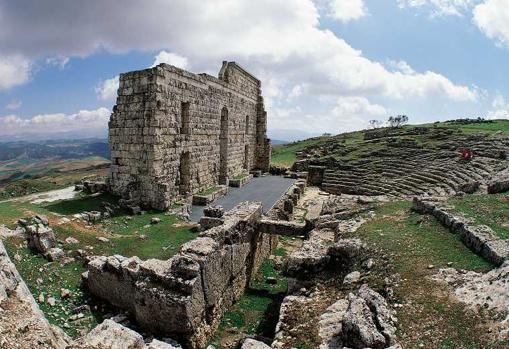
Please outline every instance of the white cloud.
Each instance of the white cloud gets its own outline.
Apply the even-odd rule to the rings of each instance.
[[[29,60],[24,57],[20,55],[0,56],[0,91],[9,89],[16,86],[21,85],[25,83],[30,79],[30,75],[32,66]]]
[[[402,73],[410,75],[417,73],[415,71],[406,61],[401,60],[399,61],[391,61],[389,62],[389,66],[393,68],[396,71],[402,72]]]
[[[469,11],[475,3],[476,3],[480,0],[397,0],[400,8],[410,7],[421,8],[428,8],[432,17],[439,16],[463,16],[465,12]]]
[[[5,108],[8,110],[15,110],[19,109],[22,105],[22,102],[19,100],[13,100],[7,104]]]
[[[153,64],[152,67],[156,66],[162,63],[170,64],[179,68],[186,69],[188,69],[189,65],[187,58],[173,53],[162,50],[156,56]]]
[[[331,16],[336,19],[343,22],[347,22],[358,19],[365,16],[367,14],[367,10],[365,5],[364,0],[331,0],[330,6]]]
[[[68,115],[63,113],[51,114],[43,114],[34,116],[28,120],[15,115],[8,115],[0,118],[0,136],[19,136],[52,134],[66,132],[73,132],[102,131],[106,130],[110,114],[110,110],[106,108],[100,108],[96,110],[81,110],[77,113]]]
[[[359,116],[365,116],[369,117],[374,116],[380,116],[388,114],[386,110],[383,106],[377,104],[373,104],[369,102],[369,100],[363,97],[341,97],[337,99],[336,104],[332,111],[335,116],[342,118],[346,118],[352,115]]]
[[[112,100],[114,100],[117,96],[117,91],[119,87],[119,77],[118,75],[110,79],[105,80],[101,82],[95,87],[95,91],[97,95],[98,99],[105,101]]]
[[[62,70],[66,68],[68,64],[70,59],[69,57],[61,56],[54,56],[56,57],[52,57],[46,58],[46,64],[56,67]]]
[[[454,84],[440,74],[416,74],[419,78],[402,74],[392,74],[379,63],[368,59],[331,31],[320,27],[318,10],[312,0],[263,0],[211,1],[191,0],[181,1],[153,0],[140,7],[138,0],[125,0],[120,9],[115,3],[99,0],[89,0],[86,4],[64,0],[47,0],[44,7],[48,11],[42,11],[37,0],[25,0],[22,7],[15,2],[2,2],[3,17],[0,26],[0,47],[6,50],[17,50],[29,54],[40,53],[67,56],[92,54],[99,46],[113,52],[124,52],[132,49],[153,50],[165,49],[186,57],[198,68],[209,71],[216,68],[223,59],[237,60],[251,70],[267,70],[277,78],[293,85],[309,81],[311,93],[382,95],[393,97],[412,97],[413,93],[407,93],[407,87],[417,82],[424,87],[413,86],[410,91],[420,90],[419,96],[433,95],[437,92],[445,92],[445,96],[455,100],[474,100],[474,95],[468,88]],[[246,18],[250,19],[255,25],[246,25]],[[54,8],[58,8],[59,16],[55,16]],[[57,32],[53,28],[67,28]]]
[[[308,111],[304,104],[311,105],[321,98],[361,97],[367,99],[409,101],[416,99],[433,101],[436,97],[449,101],[471,102],[476,100],[476,90],[470,87],[456,84],[437,72],[416,72],[407,64],[392,71],[379,62],[369,59],[332,31],[321,27],[319,12],[313,0],[246,0],[224,1],[182,0],[151,0],[140,6],[138,0],[124,0],[121,7],[112,1],[90,0],[85,3],[65,0],[46,0],[43,7],[35,0],[20,0],[15,2],[0,0],[2,19],[0,23],[0,47],[6,52],[18,52],[28,57],[45,56],[60,56],[64,57],[87,56],[101,49],[116,53],[140,50],[160,52],[153,63],[164,62],[195,70],[217,73],[222,60],[235,60],[261,79],[269,113],[292,109],[291,124],[300,123],[308,127],[323,127],[310,121],[315,114]],[[359,17],[367,13],[362,1],[341,1],[335,1],[338,18]],[[96,89],[99,99],[110,100],[116,94],[116,78],[103,81]],[[300,111],[288,104],[290,99],[296,103],[303,103]],[[330,111],[323,111],[321,115],[330,115]]]
[[[505,46],[509,46],[509,0],[486,0],[481,4],[477,5],[474,9],[473,13],[474,17],[473,21],[484,34],[489,38],[496,41],[499,44]]]
[[[498,119],[509,119],[509,102],[506,102],[505,98],[499,93],[495,96],[495,97],[492,103],[492,105],[493,109],[489,111],[486,117],[486,118],[491,120]]]

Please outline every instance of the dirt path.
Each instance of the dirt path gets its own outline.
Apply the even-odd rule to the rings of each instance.
[[[0,201],[0,203],[9,202],[29,202],[34,204],[38,204],[44,202],[52,202],[61,200],[70,199],[74,198],[77,193],[74,189],[74,186],[70,186],[62,189],[54,190],[40,193],[32,194],[25,196],[4,200]]]

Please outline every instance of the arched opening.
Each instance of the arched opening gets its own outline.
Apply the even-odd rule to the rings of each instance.
[[[248,167],[250,166],[249,161],[249,145],[247,144],[245,145],[244,154],[244,169],[248,171],[249,171],[250,168]]]
[[[190,157],[190,152],[183,152],[181,155],[179,170],[180,180],[179,191],[181,195],[185,195],[189,194],[190,190],[191,172],[190,168],[191,164]]]
[[[220,155],[219,178],[219,184],[227,184],[228,178],[228,170],[227,172],[228,166],[227,167],[228,157],[228,111],[226,107],[223,107],[221,111],[220,130]]]

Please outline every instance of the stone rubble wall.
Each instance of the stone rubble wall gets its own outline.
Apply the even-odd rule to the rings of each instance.
[[[40,348],[65,349],[70,342],[70,338],[58,328],[49,324],[13,263],[12,263],[1,240],[0,242],[0,310],[1,308],[0,325],[1,332],[0,339],[0,348],[26,348],[35,347]]]
[[[418,198],[414,198],[412,209],[416,212],[423,214],[429,214],[435,217],[440,223],[446,227],[453,233],[458,234],[463,243],[475,253],[497,266],[502,265],[509,255],[509,244],[505,241],[498,238],[493,230],[487,226],[483,225],[471,225],[465,218],[453,215],[446,208],[441,206],[437,203],[423,200]]]
[[[142,327],[154,332],[164,333],[179,341],[184,347],[194,349],[203,348],[208,338],[216,329],[225,310],[241,297],[251,278],[263,261],[277,245],[277,237],[260,233],[257,227],[262,214],[262,206],[258,203],[242,203],[224,215],[224,224],[201,233],[199,237],[183,245],[178,254],[168,260],[164,261],[154,259],[142,261],[136,257],[126,258],[121,256],[97,257],[90,262],[85,277],[90,292],[131,313]]]
[[[270,156],[270,141],[266,137],[267,118],[261,93],[261,82],[234,62],[224,62],[218,79],[206,74],[194,74],[166,64],[144,70],[121,74],[117,102],[109,123],[109,138],[112,160],[109,182],[112,192],[136,204],[163,210],[177,200],[218,184],[220,173],[220,131],[222,110],[226,107],[228,116],[227,176],[231,177],[250,170],[268,171]],[[181,194],[180,164],[185,152],[189,152],[189,182],[185,194]],[[181,118],[182,103],[189,103],[189,132],[184,135]],[[246,168],[245,153],[248,146],[248,159]]]
[[[297,205],[298,201],[303,194],[305,190],[306,186],[306,181],[302,180],[297,180],[293,185],[289,187],[285,194],[281,197],[267,213],[266,215],[268,219],[273,220],[279,220],[288,221],[293,218],[294,207]]]

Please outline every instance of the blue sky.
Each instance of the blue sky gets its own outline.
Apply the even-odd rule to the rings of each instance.
[[[507,80],[509,69],[509,0],[259,0],[256,4],[247,0],[147,0],[142,7],[136,0],[125,0],[121,8],[112,0],[91,0],[87,2],[63,0],[21,0],[14,2],[0,0],[0,138],[42,138],[106,135],[109,112],[115,101],[116,76],[123,72],[146,68],[163,61],[196,72],[217,73],[222,60],[235,60],[262,79],[269,118],[269,133],[275,139],[293,139],[326,132],[334,133],[365,128],[370,119],[384,119],[393,114],[407,114],[413,124],[462,117],[508,118],[509,114],[509,87]]]

